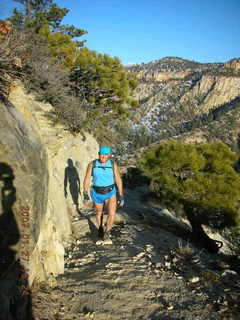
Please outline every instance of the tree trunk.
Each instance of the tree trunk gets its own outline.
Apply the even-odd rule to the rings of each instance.
[[[216,253],[219,251],[219,247],[215,241],[208,236],[204,230],[200,221],[199,222],[198,214],[194,208],[190,207],[184,207],[186,215],[192,227],[191,240],[194,245],[199,248],[203,248],[209,252],[212,253]]]

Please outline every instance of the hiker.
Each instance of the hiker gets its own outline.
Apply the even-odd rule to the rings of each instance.
[[[92,176],[92,186],[90,192],[91,197],[93,202],[95,206],[96,214],[96,220],[98,227],[98,235],[99,239],[104,240],[111,237],[109,233],[114,223],[114,219],[117,205],[117,201],[116,196],[118,190],[118,203],[121,208],[124,204],[123,189],[122,180],[120,176],[119,171],[116,164],[110,159],[111,153],[110,147],[106,146],[101,146],[99,150],[99,159],[92,161],[94,162],[89,163],[87,169],[83,184],[83,191],[84,203],[90,200],[88,193],[91,178]],[[103,208],[105,202],[108,209],[108,215],[106,223],[104,229],[102,224],[103,214]]]

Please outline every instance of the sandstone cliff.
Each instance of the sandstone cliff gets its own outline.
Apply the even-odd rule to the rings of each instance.
[[[240,100],[240,84],[239,59],[234,59],[224,64],[222,63],[203,64],[178,58],[167,57],[163,59],[146,64],[136,65],[129,68],[129,72],[134,72],[138,76],[140,83],[136,91],[136,97],[139,99],[140,105],[137,111],[132,117],[129,124],[135,132],[144,132],[150,136],[152,141],[156,141],[181,134],[196,127],[204,131],[208,121],[208,126],[215,126],[214,121],[219,119],[221,113],[222,124],[230,130],[237,125],[236,121],[238,116],[236,111]],[[229,123],[227,115],[230,110],[233,123]],[[211,140],[210,130],[205,134],[207,140]],[[224,142],[228,141],[228,136],[224,136]],[[235,131],[235,139],[239,133]]]
[[[0,137],[1,173],[0,177],[2,194],[1,199],[0,234],[5,244],[4,250],[12,253],[11,263],[18,259],[28,276],[30,286],[35,281],[39,282],[48,280],[49,276],[55,276],[64,272],[64,253],[66,244],[71,241],[71,215],[76,214],[76,208],[82,205],[81,193],[83,180],[87,164],[97,156],[98,144],[92,136],[86,134],[85,138],[78,136],[73,136],[60,126],[53,127],[45,115],[52,107],[48,104],[37,102],[33,95],[27,94],[19,82],[11,92],[9,99],[1,102]],[[12,225],[10,232],[12,238],[6,235],[6,225]]]
[[[185,93],[180,99],[180,103],[183,104],[189,101],[196,101],[197,106],[197,100],[199,100],[198,106],[195,111],[195,115],[204,113],[208,113],[212,109],[214,109],[231,101],[240,96],[240,77],[219,76],[207,75],[203,75],[190,90]]]

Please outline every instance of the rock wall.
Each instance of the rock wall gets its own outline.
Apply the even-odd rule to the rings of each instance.
[[[20,112],[9,101],[0,102],[0,110],[1,114],[0,123],[0,191],[1,189],[0,225],[0,319],[26,319],[25,315],[26,309],[24,309],[30,298],[28,294],[29,286],[29,279],[33,280],[36,275],[36,271],[30,268],[30,263],[33,249],[36,245],[41,232],[40,223],[44,219],[47,206],[48,182],[47,155],[39,137],[30,123],[26,122]],[[15,310],[18,314],[22,314],[22,318],[16,316],[16,314],[10,314],[10,310]]]
[[[81,209],[82,200],[81,195],[83,180],[87,164],[97,157],[98,145],[94,138],[86,133],[85,138],[78,136],[73,136],[60,125],[54,127],[46,117],[46,112],[51,110],[51,105],[37,102],[33,95],[27,94],[22,85],[18,83],[10,95],[8,100],[0,105],[1,112],[0,127],[0,152],[2,167],[0,178],[2,182],[2,193],[5,192],[5,186],[4,174],[9,171],[13,173],[11,188],[16,195],[12,200],[8,210],[11,214],[12,225],[15,226],[15,243],[11,242],[11,250],[16,250],[15,259],[19,258],[27,274],[30,287],[34,281],[39,282],[48,280],[53,275],[55,276],[64,272],[64,248],[71,240],[72,235],[71,216],[77,214],[77,210]],[[4,232],[4,225],[2,217],[9,215],[3,207],[4,199],[1,199],[2,206],[0,219],[1,237]],[[5,246],[10,249],[10,242]]]

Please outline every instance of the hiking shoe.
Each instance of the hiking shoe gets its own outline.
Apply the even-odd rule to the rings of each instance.
[[[104,240],[104,230],[102,226],[100,226],[98,230],[98,238],[102,240]]]
[[[105,233],[104,231],[104,236],[103,241],[104,239],[104,244],[112,244],[111,236],[110,231],[106,231]]]
[[[99,246],[104,244],[104,241],[100,239],[99,239],[96,241],[96,245]]]

